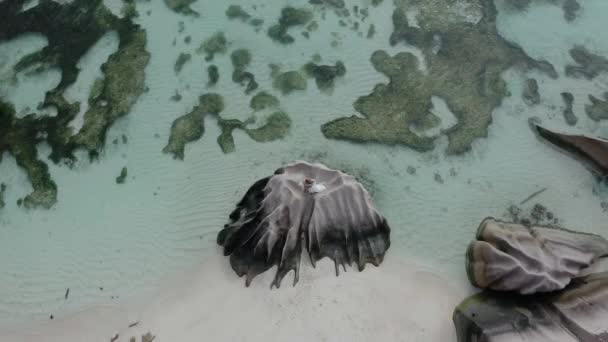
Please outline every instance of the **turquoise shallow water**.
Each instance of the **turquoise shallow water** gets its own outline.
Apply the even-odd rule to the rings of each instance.
[[[447,137],[440,136],[433,151],[418,152],[406,146],[327,139],[319,127],[337,118],[359,114],[352,107],[357,98],[371,93],[375,85],[389,80],[369,63],[372,52],[383,49],[391,56],[407,50],[419,58],[421,71],[427,69],[422,50],[403,41],[391,47],[388,40],[393,30],[391,18],[396,5],[388,0],[375,7],[367,0],[347,2],[350,17],[339,17],[332,8],[293,1],[233,1],[264,22],[258,33],[250,24],[226,18],[227,2],[198,0],[190,6],[201,15],[197,17],[173,12],[161,1],[134,1],[140,16],[133,20],[146,31],[151,58],[145,70],[145,83],[149,90],[140,96],[128,114],[112,124],[97,162],[89,162],[85,151],[76,151],[79,160],[71,169],[47,159],[51,147],[44,141],[36,146],[58,188],[58,201],[51,209],[26,209],[16,203],[33,190],[26,174],[7,151],[0,162],[0,181],[8,186],[4,194],[5,207],[0,210],[0,328],[47,322],[50,315],[59,318],[96,306],[125,304],[152,294],[162,284],[202,261],[212,253],[219,253],[214,240],[230,211],[251,184],[286,163],[299,159],[318,161],[358,176],[371,192],[375,202],[392,227],[392,245],[387,257],[423,263],[465,288],[464,252],[480,221],[487,216],[503,217],[510,205],[519,203],[536,190],[548,189],[521,208],[528,211],[537,201],[554,213],[564,227],[607,235],[606,214],[600,203],[608,200],[608,193],[580,163],[539,142],[529,130],[527,120],[536,115],[551,129],[608,137],[608,124],[591,120],[585,113],[589,93],[599,98],[608,90],[608,72],[604,71],[592,80],[567,77],[563,67],[573,63],[568,51],[575,45],[582,45],[597,55],[608,56],[608,38],[601,29],[608,6],[603,0],[585,0],[574,22],[566,22],[561,6],[536,0],[524,11],[512,9],[506,0],[496,0],[498,33],[508,41],[518,44],[532,58],[548,60],[559,73],[555,80],[538,71],[512,67],[501,74],[510,93],[493,112],[487,137],[474,140],[470,152],[446,156]],[[192,109],[201,94],[212,91],[224,96],[223,120],[257,118],[253,126],[261,125],[270,112],[253,113],[243,87],[232,82],[230,52],[240,48],[249,49],[253,57],[249,68],[261,88],[275,94],[291,120],[290,132],[282,139],[261,143],[253,141],[242,129],[233,131],[235,152],[223,153],[216,139],[222,133],[214,117],[206,116],[203,138],[186,145],[183,162],[161,152],[169,137],[172,122]],[[0,44],[0,99],[14,104],[18,118],[34,111],[46,92],[59,84],[62,72],[56,68],[40,73],[13,73],[12,68],[20,58],[49,44],[43,35],[28,34]],[[319,53],[323,65],[343,61],[348,72],[336,80],[332,93],[320,91],[311,78],[307,82],[307,89],[284,95],[274,88],[269,63],[279,64],[283,71],[298,69]],[[93,82],[101,73],[99,66],[120,47],[116,33],[105,34],[78,63],[81,70],[77,80],[65,93],[66,100],[86,103]],[[300,26],[289,29],[296,42],[285,46],[270,39],[265,32],[287,5],[310,9],[320,27],[305,39]],[[212,62],[220,68],[220,82],[208,89],[206,67],[210,64],[196,50],[201,42],[217,31],[223,31],[229,43],[225,54],[217,54]],[[397,7],[404,3],[414,26],[419,7],[442,4],[452,12],[470,14],[466,2],[434,0],[422,6],[415,1],[396,1]],[[434,135],[458,122],[438,93],[432,111],[442,119],[440,126],[420,134]],[[539,83],[540,104],[528,107],[520,97],[526,77],[535,77]],[[572,92],[578,124],[569,127],[561,114],[564,108],[560,92]],[[179,53],[190,53],[192,57],[176,75],[174,66]],[[106,6],[119,15],[122,2],[106,0]],[[114,182],[123,167],[129,168],[124,185]],[[69,126],[80,129],[86,105]],[[369,10],[369,17],[355,16],[354,5]],[[375,35],[367,39],[367,28],[374,23]],[[179,102],[169,99],[177,92],[182,96]],[[56,115],[52,109],[35,115]],[[360,26],[358,32],[351,27],[357,22]],[[63,297],[69,287],[69,301]]]

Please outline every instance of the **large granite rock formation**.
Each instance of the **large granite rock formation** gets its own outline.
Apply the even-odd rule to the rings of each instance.
[[[456,307],[453,316],[458,342],[565,341],[608,342],[608,241],[600,236],[575,232],[556,227],[540,226],[530,226],[514,223],[507,223],[488,218],[481,223],[477,233],[477,240],[472,242],[467,253],[467,271],[472,284],[486,290],[466,299]]]
[[[252,185],[230,216],[230,222],[219,232],[217,241],[224,249],[224,255],[229,256],[232,268],[240,276],[246,276],[246,286],[250,284],[254,277],[274,266],[279,266],[272,286],[279,287],[282,279],[289,271],[294,270],[294,286],[297,282],[302,248],[306,249],[313,265],[325,256],[335,261],[336,276],[340,266],[356,264],[361,272],[369,262],[378,267],[390,245],[390,229],[385,218],[376,210],[367,191],[354,177],[336,170],[332,170],[321,164],[311,164],[304,162],[297,162],[277,169],[273,175],[262,179]]]
[[[556,293],[531,296],[485,291],[463,301],[455,310],[453,318],[456,328],[458,342],[472,341],[481,342],[503,342],[516,341],[603,342],[608,341],[608,271],[575,279],[566,289]]]
[[[466,257],[467,273],[472,284],[478,287],[501,291],[513,291],[525,294],[548,292],[562,289],[585,268],[602,256],[608,256],[608,241],[600,236],[575,232],[560,228],[543,226],[526,226],[521,224],[501,222],[492,218],[486,218],[481,224],[478,230],[476,240],[470,244]]]

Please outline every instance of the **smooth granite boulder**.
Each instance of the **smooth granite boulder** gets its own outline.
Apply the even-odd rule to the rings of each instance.
[[[383,260],[384,255],[390,245],[390,229],[386,220],[376,209],[368,192],[355,178],[340,171],[330,169],[323,165],[304,162],[296,162],[277,169],[273,175],[257,181],[249,189],[230,216],[230,222],[218,234],[217,241],[224,249],[224,255],[229,256],[232,267],[239,277],[246,276],[246,287],[254,277],[276,265],[277,273],[271,286],[279,287],[282,279],[289,271],[294,270],[294,285],[298,282],[301,251],[306,250],[312,264],[326,256],[334,261],[337,276],[341,266],[356,264],[361,272],[369,262],[377,267]]]
[[[502,291],[511,291],[527,294],[556,291],[562,289],[585,268],[603,256],[608,256],[608,241],[601,236],[571,231],[562,228],[536,225],[528,226],[522,224],[502,222],[492,218],[485,218],[477,231],[476,240],[471,243],[468,249],[466,259],[467,274],[472,284],[481,288]],[[606,320],[608,327],[608,316]]]
[[[518,342],[522,341],[555,342],[608,342],[608,272],[602,272],[575,279],[565,290],[549,294],[525,295],[503,292],[486,291],[468,298],[458,305],[453,315],[453,319],[456,329],[458,342]]]

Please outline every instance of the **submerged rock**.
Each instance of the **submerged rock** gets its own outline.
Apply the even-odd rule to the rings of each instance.
[[[605,321],[608,316],[608,271],[575,279],[566,289],[553,294],[527,296],[510,293],[499,293],[486,291],[468,298],[458,305],[453,314],[453,319],[456,329],[458,342],[481,342],[524,341],[604,342],[608,340],[608,326]]]
[[[565,68],[565,74],[570,77],[592,79],[599,75],[600,73],[608,71],[608,59],[602,56],[590,52],[583,46],[577,45],[570,50],[570,54],[572,58],[578,65],[567,65]]]
[[[230,221],[218,234],[217,241],[224,249],[224,255],[230,256],[230,264],[239,277],[246,276],[246,287],[250,284],[254,277],[276,265],[277,271],[271,286],[279,287],[282,279],[290,271],[294,270],[294,285],[298,282],[301,253],[306,250],[313,265],[325,256],[335,261],[336,276],[341,266],[356,264],[361,272],[369,262],[377,266],[383,261],[384,255],[390,244],[390,229],[386,220],[377,210],[365,188],[353,177],[320,164],[311,164],[304,162],[297,162],[280,168],[273,175],[254,182],[230,216]]]
[[[190,15],[195,17],[199,17],[200,15],[199,13],[195,11],[191,8],[191,4],[197,1],[198,0],[164,0],[165,3],[168,8],[175,12],[180,13],[186,15]]]
[[[580,161],[595,174],[601,177],[608,176],[608,140],[580,135],[570,135],[553,132],[540,126],[532,119],[530,123],[532,129],[538,136],[549,142],[560,150],[569,154]]]
[[[608,256],[608,241],[601,236],[571,231],[561,228],[545,226],[527,226],[520,224],[498,221],[492,218],[485,218],[476,233],[476,240],[471,243],[467,251],[466,266],[469,279],[473,285],[481,288],[502,291],[514,291],[523,294],[532,294],[560,290],[567,286],[580,272],[601,257]]]
[[[535,105],[540,103],[540,95],[538,89],[538,84],[536,79],[530,78],[525,81],[524,89],[522,95],[524,102],[529,105]]]
[[[574,97],[572,93],[568,92],[563,92],[560,94],[566,106],[563,112],[564,118],[567,124],[571,126],[575,126],[578,121],[578,119],[574,113],[573,110]]]
[[[312,12],[310,10],[302,8],[296,8],[289,6],[283,8],[277,24],[270,27],[267,32],[268,36],[272,39],[282,44],[291,44],[296,40],[288,32],[289,28],[296,26],[301,26],[305,25],[312,20],[313,16]]]
[[[321,131],[329,139],[340,139],[363,143],[373,142],[391,145],[402,144],[419,151],[433,150],[435,138],[418,136],[409,127],[417,123],[430,121],[425,117],[433,115],[431,97],[438,96],[445,100],[450,110],[458,118],[458,123],[444,133],[448,136],[447,152],[451,154],[469,151],[474,140],[487,136],[487,129],[492,120],[492,113],[509,93],[505,82],[502,77],[503,72],[514,66],[537,69],[556,79],[557,74],[552,65],[545,61],[537,61],[528,56],[522,48],[504,39],[499,33],[496,27],[497,10],[492,0],[479,0],[465,1],[460,11],[454,11],[442,1],[398,1],[393,16],[394,31],[389,39],[392,46],[402,42],[418,47],[424,56],[427,72],[420,71],[418,58],[411,53],[403,52],[391,56],[383,50],[372,53],[371,61],[375,69],[389,78],[389,83],[376,85],[371,93],[356,100],[353,108],[362,115],[340,118],[324,124]],[[410,25],[406,13],[415,7],[417,15],[417,25]],[[476,16],[480,19],[474,21],[469,18]],[[472,15],[460,15],[464,12]]]
[[[604,120],[608,119],[608,91],[604,95],[604,101],[597,98],[592,95],[589,95],[589,100],[591,101],[591,105],[586,105],[585,110],[588,117],[595,121]]]
[[[335,80],[338,77],[342,77],[346,74],[346,69],[344,65],[341,61],[337,61],[335,66],[327,65],[318,65],[312,62],[306,64],[304,67],[305,72],[311,77],[315,79],[317,86],[320,90],[332,90],[334,86]]]

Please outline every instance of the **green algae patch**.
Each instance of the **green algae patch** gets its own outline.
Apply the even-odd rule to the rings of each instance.
[[[325,91],[329,91],[333,90],[336,78],[343,77],[346,73],[346,68],[342,61],[338,61],[334,66],[330,65],[318,65],[312,62],[307,63],[304,67],[304,70],[308,76],[314,78],[317,86],[320,90]]]
[[[223,119],[220,115],[224,108],[224,103],[221,95],[213,93],[208,93],[199,97],[199,104],[188,113],[178,118],[173,122],[168,143],[164,148],[162,152],[171,154],[177,159],[184,160],[184,150],[186,144],[199,140],[204,135],[204,120],[206,115],[211,115],[215,117],[218,125],[221,129],[221,133],[218,137],[217,142],[221,149],[225,153],[230,153],[236,150],[233,134],[234,130],[241,129],[252,139],[257,142],[267,142],[284,138],[287,134],[291,125],[291,121],[287,114],[281,111],[276,111],[268,117],[265,124],[257,128],[247,128],[254,121],[253,118],[243,121],[236,119]],[[259,96],[259,100],[268,104],[268,97],[263,101]]]
[[[434,148],[433,139],[419,136],[410,130],[410,125],[420,121],[425,121],[425,116],[429,115],[432,107],[431,94],[426,88],[419,86],[419,79],[425,77],[418,67],[418,61],[415,56],[409,53],[403,52],[391,57],[383,51],[376,51],[372,57],[372,65],[379,71],[389,77],[390,85],[377,85],[372,94],[361,97],[355,102],[354,107],[357,111],[363,114],[364,118],[357,117],[341,118],[322,125],[322,131],[325,136],[332,139],[342,139],[360,143],[369,142],[383,143],[390,145],[403,144],[419,151],[426,151]],[[403,94],[413,94],[409,99]]]
[[[296,71],[287,71],[289,72],[279,73],[274,76],[273,83],[273,87],[278,90],[284,95],[286,95],[298,90],[307,90],[307,81],[305,77],[302,72]]]
[[[190,16],[198,17],[201,15],[190,7],[197,0],[163,0],[168,8],[177,13]]]
[[[35,114],[30,114],[22,118],[16,118],[14,107],[7,103],[0,101],[0,159],[4,152],[7,152],[15,158],[17,165],[25,171],[33,189],[21,202],[26,208],[34,208],[39,207],[47,209],[53,206],[57,200],[57,188],[56,183],[52,180],[48,170],[48,166],[38,158],[38,153],[36,148],[37,144],[43,142],[43,138],[39,135],[40,129],[46,122],[36,119]]]
[[[223,54],[227,52],[228,42],[223,32],[217,32],[208,38],[201,44],[197,50],[198,54],[205,53],[206,55],[205,60],[208,61],[214,60],[213,59],[216,54]]]
[[[536,79],[530,78],[524,82],[524,88],[522,93],[522,97],[525,103],[531,106],[536,105],[540,103],[540,97],[538,83]]]
[[[219,114],[224,108],[223,98],[219,94],[209,93],[200,96],[198,105],[193,108],[190,112],[176,119],[171,126],[171,132],[168,143],[164,148],[162,152],[173,154],[174,158],[180,159],[184,159],[184,149],[186,144],[197,140],[201,138],[204,132],[204,118],[206,114]]]
[[[567,65],[565,68],[565,72],[568,77],[579,78],[585,78],[589,80],[593,79],[603,72],[608,72],[608,58],[590,52],[583,46],[577,45],[569,51],[570,55],[577,65]]]
[[[448,138],[447,153],[454,154],[469,151],[474,140],[487,136],[487,129],[492,120],[492,112],[509,94],[501,74],[512,67],[536,68],[554,78],[558,75],[549,63],[532,59],[519,47],[507,41],[499,35],[496,26],[497,11],[492,0],[471,1],[467,8],[454,11],[441,0],[420,1],[414,0],[402,0],[397,2],[393,17],[394,30],[390,39],[391,44],[408,43],[420,49],[425,59],[427,72],[423,74],[419,68],[419,62],[415,56],[404,51],[392,57],[383,51],[376,51],[371,58],[374,68],[389,77],[389,83],[376,85],[371,94],[361,97],[354,102],[354,109],[364,117],[355,116],[336,119],[321,126],[322,132],[328,138],[364,143],[371,142],[392,145],[398,144],[407,146],[418,151],[427,151],[434,148],[434,138],[418,136],[411,131],[410,127],[433,121],[428,118],[432,110],[431,96],[437,96],[445,100],[448,107],[458,120],[457,124],[444,132]],[[415,6],[418,11],[417,17],[418,27],[410,26],[405,11]],[[469,12],[478,16],[478,21],[471,21]]]
[[[589,99],[591,104],[585,106],[585,111],[589,118],[595,121],[604,120],[608,120],[608,92],[603,94],[604,100],[601,100],[592,95],[589,95]]]
[[[228,19],[239,19],[243,21],[248,21],[251,17],[251,15],[240,6],[238,5],[230,5],[227,9],[225,13]]]
[[[232,81],[246,87],[245,92],[247,95],[258,88],[258,84],[255,80],[255,76],[250,72],[246,71],[247,66],[251,63],[252,57],[250,51],[246,49],[238,49],[233,51],[231,55],[231,61],[233,65],[234,69],[232,76]]]
[[[563,115],[565,120],[568,125],[573,126],[578,122],[578,118],[576,116],[573,111],[574,97],[572,93],[568,92],[563,92],[560,94],[564,103],[565,107],[563,111]]]
[[[211,65],[207,67],[208,82],[207,85],[208,87],[213,86],[219,81],[220,74],[219,73],[219,68],[215,65]]]
[[[375,25],[374,24],[370,24],[370,25],[367,32],[366,36],[368,39],[372,39],[375,35],[376,31]]]
[[[7,187],[5,183],[0,183],[0,209],[1,209],[5,207],[4,194],[6,190]]]
[[[246,129],[246,133],[256,142],[267,142],[276,140],[284,138],[288,134],[291,124],[291,120],[285,112],[281,111],[277,111],[270,115],[267,120],[266,124],[258,128],[254,129]]]
[[[72,139],[74,143],[85,147],[90,151],[96,151],[102,148],[105,141],[106,132],[110,125],[120,117],[127,115],[138,98],[144,92],[145,84],[145,69],[151,56],[145,49],[147,41],[145,31],[138,30],[127,40],[121,41],[118,51],[110,56],[107,62],[102,65],[101,69],[105,76],[103,89],[100,95],[93,99],[89,99],[90,108],[84,115],[84,123],[82,128]]]
[[[261,91],[251,98],[250,103],[250,108],[256,111],[260,111],[269,108],[275,108],[279,106],[279,101],[277,97],[264,91]]]
[[[187,53],[180,53],[174,65],[174,71],[176,74],[180,73],[183,68],[184,65],[191,60],[191,54]]]
[[[311,11],[307,9],[288,6],[283,8],[277,24],[270,27],[267,32],[268,36],[273,40],[282,44],[291,44],[296,40],[287,32],[292,27],[305,25],[311,21],[313,17],[313,15]]]
[[[123,167],[120,172],[119,176],[117,176],[115,180],[117,184],[124,184],[127,176],[128,175],[128,171],[126,167]]]
[[[75,161],[74,150],[79,149],[88,150],[90,158],[95,158],[104,146],[107,129],[120,117],[126,115],[144,90],[144,71],[149,59],[149,54],[146,50],[146,32],[132,21],[133,15],[128,15],[122,18],[117,17],[104,5],[102,0],[77,0],[67,3],[44,1],[29,9],[21,11],[25,0],[0,2],[0,11],[7,19],[0,22],[0,41],[7,41],[26,33],[40,33],[47,38],[48,44],[40,50],[25,56],[15,64],[14,73],[38,66],[34,71],[55,68],[61,69],[61,79],[56,87],[47,92],[40,109],[55,107],[58,115],[52,117],[33,113],[18,119],[9,103],[3,103],[0,116],[3,123],[0,128],[0,152],[7,151],[14,157],[18,165],[25,170],[34,190],[20,202],[27,208],[49,208],[57,202],[57,186],[51,178],[46,164],[37,157],[36,144],[46,142],[51,148],[50,159],[55,163],[63,162],[69,166]],[[67,102],[63,93],[77,80],[80,70],[77,63],[108,32],[116,32],[119,39],[119,47],[101,67],[103,76],[95,81],[88,99],[90,109],[85,112],[82,129],[75,134],[68,124],[79,114],[80,104]]]

